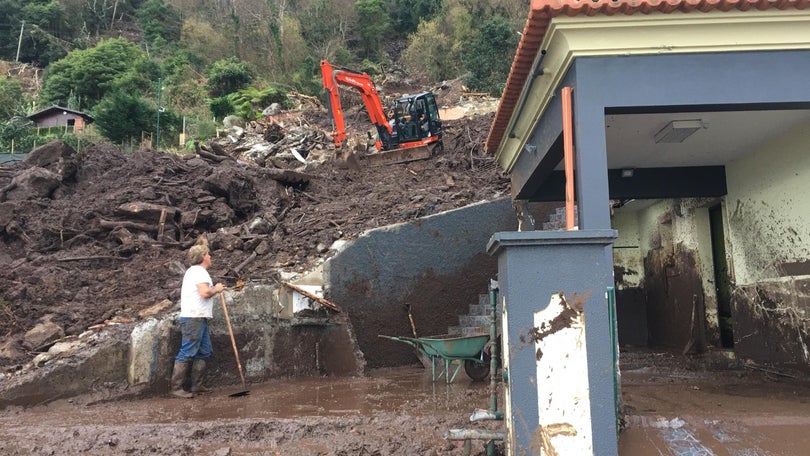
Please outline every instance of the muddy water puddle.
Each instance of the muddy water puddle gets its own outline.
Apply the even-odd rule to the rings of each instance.
[[[92,403],[82,399],[62,400],[43,406],[6,411],[0,418],[0,424],[8,418],[19,424],[20,418],[40,425],[51,422],[58,424],[68,422],[74,425],[105,423],[109,425],[187,422],[238,419],[295,419],[303,417],[370,416],[381,412],[406,410],[409,415],[423,415],[457,413],[461,416],[469,416],[474,408],[486,408],[489,403],[489,383],[473,382],[461,375],[451,384],[432,382],[430,372],[418,367],[378,369],[370,371],[366,377],[276,379],[264,383],[247,385],[248,395],[241,397],[229,397],[233,393],[242,391],[242,387],[212,388],[211,392],[197,395],[194,399],[163,397],[124,401]]]

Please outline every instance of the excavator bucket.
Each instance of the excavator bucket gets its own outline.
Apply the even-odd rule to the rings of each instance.
[[[387,151],[381,151],[366,155],[363,159],[371,166],[379,166],[391,164],[402,163],[430,158],[435,153],[441,153],[442,142],[435,142],[433,143],[419,146],[389,150]]]

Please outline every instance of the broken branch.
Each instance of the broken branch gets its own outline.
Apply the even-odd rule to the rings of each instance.
[[[288,287],[306,297],[312,299],[329,308],[337,312],[341,312],[340,311],[339,307],[333,303],[323,298],[313,294],[297,286],[287,282],[280,282],[284,285]]]

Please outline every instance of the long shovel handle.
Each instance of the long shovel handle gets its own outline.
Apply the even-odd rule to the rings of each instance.
[[[225,300],[224,293],[220,292],[221,301],[222,307],[229,333],[235,357],[240,376],[242,383],[243,389],[245,389],[246,385],[244,376],[241,365],[237,348],[235,342],[235,340],[226,305]]]

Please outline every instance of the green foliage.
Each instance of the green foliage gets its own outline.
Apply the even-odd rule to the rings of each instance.
[[[293,83],[296,90],[301,93],[312,96],[320,96],[323,90],[319,64],[312,56],[308,56],[304,61],[302,65],[293,76]]]
[[[466,82],[471,89],[478,91],[484,91],[499,97],[507,79],[518,41],[518,35],[514,32],[515,27],[504,18],[496,15],[481,26],[479,35],[469,42],[464,48],[462,59],[464,68],[469,72]]]
[[[392,0],[392,16],[396,31],[404,37],[416,31],[420,23],[429,21],[436,17],[442,8],[443,2],[436,0]]]
[[[163,2],[163,0],[147,0],[137,11],[138,22],[144,34],[145,39],[156,48],[161,49],[166,42],[178,41],[180,39],[182,23],[180,12],[172,6]]]
[[[232,57],[225,59],[216,61],[207,70],[208,79],[206,86],[209,92],[212,97],[220,97],[234,92],[248,85],[254,78],[254,73],[249,64],[236,57]]]
[[[0,78],[0,122],[17,115],[21,115],[25,114],[25,106],[26,104],[22,84],[19,80],[8,77]]]
[[[236,114],[246,120],[253,120],[257,118],[263,109],[273,103],[278,103],[286,107],[289,103],[286,94],[286,88],[282,88],[278,86],[271,86],[263,89],[258,89],[254,87],[249,87],[228,96],[236,110]]]
[[[415,77],[422,77],[432,81],[456,78],[460,65],[459,55],[453,51],[454,39],[439,30],[439,24],[435,21],[421,23],[416,33],[410,37],[409,44],[402,57],[403,62],[411,75]]]
[[[0,152],[10,152],[12,149],[12,142],[15,153],[23,153],[28,151],[33,148],[36,140],[36,130],[32,128],[33,123],[23,116],[15,116],[7,120],[0,122]]]
[[[362,55],[367,58],[374,58],[379,57],[382,53],[382,46],[390,37],[391,29],[391,25],[388,14],[388,8],[384,0],[356,0],[355,7],[358,17],[358,33],[361,38]]]
[[[31,63],[42,66],[65,55],[67,47],[71,45],[70,40],[76,32],[70,28],[58,0],[0,0],[0,9],[3,13],[0,23],[0,59],[15,60],[17,55],[17,48],[21,30],[23,31],[19,57],[21,62]]]
[[[353,54],[345,47],[341,46],[335,50],[331,61],[334,65],[343,66],[349,66],[353,62],[354,58]]]
[[[211,112],[215,118],[222,119],[227,116],[236,112],[236,109],[233,104],[229,97],[225,96],[211,99],[208,103],[209,108]]]
[[[156,109],[139,96],[117,91],[106,95],[96,106],[94,110],[95,125],[106,138],[115,143],[121,144],[133,138],[140,139],[142,132],[155,132],[156,116]]]
[[[39,97],[45,103],[64,105],[72,93],[86,104],[85,109],[93,107],[111,90],[123,90],[134,92],[145,89],[151,85],[150,81],[157,69],[154,63],[149,61],[145,53],[134,44],[124,39],[113,39],[100,42],[95,48],[72,51],[64,58],[50,65]]]
[[[199,140],[203,140],[217,136],[217,123],[212,120],[208,119],[202,119],[191,123],[191,131],[189,131],[190,136]],[[187,143],[191,145],[191,142]]]

